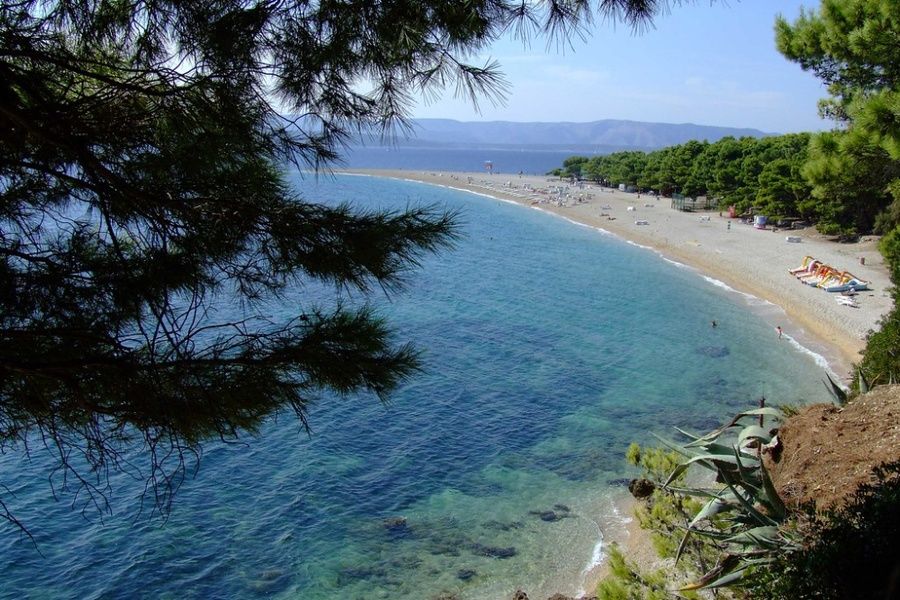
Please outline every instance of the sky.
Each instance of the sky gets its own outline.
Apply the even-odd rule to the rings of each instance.
[[[498,60],[511,87],[504,105],[496,107],[482,101],[479,114],[468,101],[454,98],[452,92],[446,92],[438,100],[420,101],[412,112],[416,118],[448,118],[464,121],[583,122],[612,119],[754,128],[770,133],[829,130],[834,124],[817,116],[817,100],[827,96],[826,88],[812,75],[779,54],[774,43],[774,21],[777,13],[792,21],[800,14],[800,7],[818,8],[815,0],[698,0],[656,17],[652,28],[635,34],[627,25],[596,21],[587,40],[574,39],[568,48],[547,47],[545,40],[532,41],[530,48],[513,39],[498,40],[487,54],[473,58],[476,63],[488,57]]]

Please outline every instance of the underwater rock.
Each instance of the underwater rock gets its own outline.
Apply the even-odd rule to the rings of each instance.
[[[727,356],[730,354],[730,350],[724,346],[705,346],[697,348],[697,353],[706,356],[713,358],[718,358]]]
[[[382,525],[392,539],[398,539],[408,537],[412,532],[405,517],[393,517],[383,520]]]
[[[276,592],[286,588],[290,579],[286,576],[286,572],[280,569],[268,569],[259,574],[258,578],[247,583],[248,587],[252,592],[267,594]]]
[[[517,590],[514,595],[513,594],[512,600],[530,600],[525,592],[521,590]]]
[[[633,479],[629,484],[628,488],[633,497],[638,498],[638,499],[647,497],[651,495],[656,487],[654,483],[646,479],[643,478],[639,479]]]
[[[624,478],[618,478],[614,479],[610,479],[606,481],[609,486],[622,487],[627,487],[630,483],[632,479]]]
[[[364,566],[360,567],[345,567],[340,569],[337,576],[337,581],[339,586],[346,585],[359,580],[376,580],[383,579],[388,573],[382,568]]]
[[[470,546],[472,542],[471,538],[458,531],[435,530],[428,533],[426,547],[429,553],[433,555],[442,555],[455,557],[460,555],[460,550]]]
[[[553,507],[554,509],[565,513],[569,513],[570,512],[570,508],[566,505],[562,504],[555,504]]]
[[[568,512],[568,508],[563,505],[556,505],[553,507],[560,511],[548,510],[529,511],[529,514],[537,516],[543,521],[548,522],[555,522],[571,516]],[[565,508],[565,511],[561,510],[557,507]]]
[[[267,581],[271,581],[281,577],[286,573],[280,569],[269,569],[264,571],[260,575],[260,580]]]
[[[524,523],[520,521],[505,522],[496,520],[490,520],[482,523],[482,526],[487,529],[502,531],[508,531],[524,528]]]
[[[477,575],[476,571],[472,569],[461,569],[457,571],[457,578],[463,581],[467,581],[471,579]]]
[[[436,542],[429,545],[428,548],[429,553],[433,555],[441,555],[453,557],[456,557],[460,555],[459,547],[451,543],[438,543]]]
[[[431,600],[459,600],[459,596],[455,593],[443,591],[438,594],[439,595],[433,596]]]
[[[406,517],[391,517],[383,520],[383,525],[386,529],[391,530],[407,528],[408,526]]]
[[[476,542],[471,545],[470,548],[474,554],[487,557],[505,559],[516,555],[517,551],[515,547],[500,547],[484,545]]]
[[[391,570],[414,570],[419,568],[424,560],[420,557],[415,555],[408,555],[388,560],[387,563]]]

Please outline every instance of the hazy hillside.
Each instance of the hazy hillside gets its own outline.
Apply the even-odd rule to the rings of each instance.
[[[556,149],[570,149],[574,151],[603,152],[624,149],[636,149],[649,150],[686,142],[692,139],[714,141],[727,136],[741,137],[745,136],[762,137],[768,134],[759,130],[686,124],[655,123],[619,120],[604,120],[585,123],[561,122],[532,122],[528,123],[500,121],[484,122],[463,122],[447,119],[415,119],[413,123],[414,135],[396,140],[400,145],[489,147],[508,148],[539,146]]]

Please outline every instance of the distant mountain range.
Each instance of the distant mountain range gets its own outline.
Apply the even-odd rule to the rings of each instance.
[[[464,122],[447,119],[414,119],[412,136],[396,139],[395,144],[402,146],[438,147],[464,147],[477,148],[566,150],[576,152],[605,153],[620,150],[651,150],[695,140],[716,141],[726,136],[743,137],[763,137],[771,134],[755,129],[698,125],[689,123],[681,124],[656,123],[621,120],[602,120],[584,123],[566,122],[510,122],[506,121]],[[378,145],[378,141],[370,138],[359,141],[368,145]]]

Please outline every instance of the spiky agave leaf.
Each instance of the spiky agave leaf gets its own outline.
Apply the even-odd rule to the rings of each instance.
[[[823,383],[837,405],[842,405],[846,404],[848,397],[847,392],[832,379],[829,374],[826,373],[827,383],[823,382]]]
[[[769,417],[780,420],[783,415],[778,408],[765,407],[741,412],[729,423],[705,435],[693,435],[679,429],[690,441],[680,445],[662,440],[665,445],[680,453],[686,459],[673,470],[665,485],[668,491],[679,495],[700,498],[707,500],[689,522],[676,552],[676,561],[680,559],[688,547],[687,542],[694,535],[704,538],[727,550],[717,566],[695,582],[678,590],[685,591],[723,587],[736,584],[754,567],[774,560],[773,553],[796,549],[796,543],[780,527],[788,513],[765,468],[758,447],[751,450],[747,444],[754,441],[761,446],[772,441],[774,434],[756,422],[741,426],[741,420],[748,418]],[[669,486],[694,463],[713,471],[725,486],[718,490]],[[728,444],[720,439],[727,433],[734,443]],[[740,426],[739,432],[729,432]]]
[[[765,548],[774,549],[780,547],[781,538],[778,527],[769,525],[752,528],[741,532],[728,538],[727,541],[742,545],[748,545]]]
[[[786,506],[775,488],[767,469],[765,467],[764,463],[760,463],[760,474],[762,479],[764,494],[764,501],[765,505],[768,509],[777,519],[782,520],[786,518],[788,511]]]
[[[719,563],[711,570],[705,574],[697,581],[693,583],[682,587],[678,591],[682,592],[703,589],[716,585],[723,585],[718,582],[725,580],[729,582],[739,579],[744,569],[735,570],[740,566],[740,557],[732,554],[727,554],[720,558]]]
[[[858,368],[858,381],[859,389],[860,393],[864,394],[868,392],[870,388],[867,380],[861,368]]]

